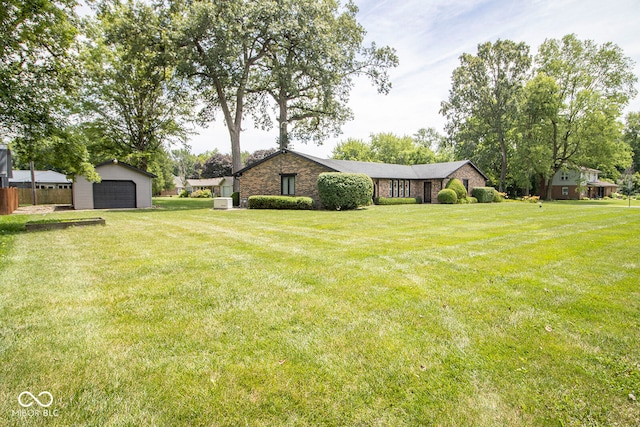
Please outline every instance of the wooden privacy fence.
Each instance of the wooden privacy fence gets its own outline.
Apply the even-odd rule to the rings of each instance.
[[[18,208],[19,204],[19,196],[17,188],[0,188],[0,215],[6,215],[11,214],[14,210]]]
[[[37,205],[46,204],[72,204],[72,189],[36,189]],[[32,190],[29,188],[19,188],[19,204],[33,204],[32,195]]]

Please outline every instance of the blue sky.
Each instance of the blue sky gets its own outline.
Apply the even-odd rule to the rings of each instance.
[[[390,95],[380,95],[366,79],[358,80],[351,94],[350,106],[354,113],[355,119],[345,125],[341,136],[328,140],[321,146],[293,142],[293,149],[321,157],[329,157],[337,142],[349,138],[367,139],[371,133],[390,132],[400,135],[410,135],[423,127],[434,127],[442,133],[445,119],[439,114],[440,103],[448,97],[452,72],[459,64],[459,58],[462,53],[476,53],[478,44],[499,39],[508,39],[518,42],[526,42],[534,55],[540,45],[546,38],[559,38],[573,32],[581,39],[590,39],[598,43],[613,42],[623,49],[624,53],[635,62],[634,73],[640,77],[640,0],[435,0],[354,0],[360,11],[357,18],[367,31],[367,43],[374,41],[380,46],[387,45],[396,48],[400,64],[390,73],[393,86]],[[190,144],[193,152],[197,153],[216,148],[223,153],[230,152],[229,136],[220,115],[217,120],[191,138]],[[243,152],[276,147],[277,130],[265,131],[254,129],[247,120],[240,140]],[[640,111],[640,96],[631,101],[628,111]]]

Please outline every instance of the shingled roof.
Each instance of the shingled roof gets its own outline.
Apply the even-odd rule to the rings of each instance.
[[[308,160],[324,166],[337,172],[352,173],[362,173],[367,175],[372,178],[405,179],[445,179],[462,167],[469,163],[474,168],[486,179],[488,179],[471,161],[467,160],[452,162],[415,165],[405,165],[381,163],[328,159],[322,159],[310,155],[289,150],[282,150],[266,157],[260,161],[238,171],[235,175],[240,175],[245,171],[252,168],[265,161],[282,154],[289,153],[302,157]]]

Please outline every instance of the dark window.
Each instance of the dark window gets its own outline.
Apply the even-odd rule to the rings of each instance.
[[[469,180],[467,179],[463,179],[462,181],[465,188],[468,194],[469,190]]]
[[[284,195],[295,195],[295,175],[282,175],[281,178],[281,194]]]
[[[410,180],[390,180],[390,197],[410,197]]]

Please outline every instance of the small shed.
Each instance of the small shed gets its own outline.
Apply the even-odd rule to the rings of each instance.
[[[156,175],[142,170],[123,162],[114,159],[94,166],[96,171],[101,178],[101,182],[97,183],[90,182],[81,176],[77,177],[73,187],[73,204],[75,209],[105,209],[128,208],[147,208],[152,206],[152,180]]]

